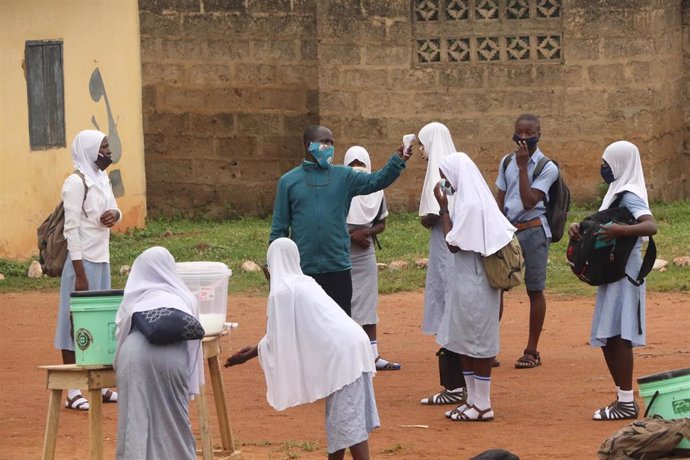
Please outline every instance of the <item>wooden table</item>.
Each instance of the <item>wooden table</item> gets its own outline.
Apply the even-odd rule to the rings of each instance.
[[[221,351],[220,342],[221,335],[206,337],[202,340],[203,346],[203,353],[208,365],[221,438],[222,450],[213,450],[207,402],[204,385],[200,387],[200,393],[197,397],[202,446],[201,452],[204,460],[212,460],[215,453],[223,459],[241,459],[241,453],[235,449],[225,396],[219,356]]]
[[[55,455],[56,440],[60,409],[63,404],[62,397],[62,391],[74,388],[88,389],[89,411],[88,417],[89,423],[89,458],[93,460],[103,460],[102,427],[102,404],[101,389],[116,386],[115,372],[111,366],[78,366],[74,364],[64,365],[38,366],[47,371],[47,388],[51,390],[42,455],[43,460],[53,460]]]
[[[110,366],[79,366],[71,364],[59,365],[38,366],[47,371],[47,388],[51,391],[43,447],[42,460],[54,460],[59,416],[62,405],[62,391],[74,388],[88,389],[89,411],[89,459],[96,460],[103,460],[102,425],[102,407],[101,388],[116,387],[115,370]],[[203,354],[208,366],[220,432],[222,449],[214,451],[209,420],[209,414],[205,389],[205,385],[200,387],[200,393],[197,399],[201,437],[201,453],[204,460],[212,460],[215,453],[222,459],[241,459],[241,453],[235,449],[225,396],[219,356],[221,351],[220,342],[221,335],[203,338]]]

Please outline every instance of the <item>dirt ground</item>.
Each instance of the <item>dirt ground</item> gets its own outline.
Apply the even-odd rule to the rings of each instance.
[[[587,345],[593,298],[564,299],[548,296],[548,313],[540,348],[544,365],[530,370],[513,369],[513,361],[521,354],[526,338],[528,311],[527,296],[521,292],[506,294],[505,314],[501,325],[501,365],[492,375],[492,403],[497,419],[490,423],[470,424],[447,421],[442,414],[448,406],[421,406],[418,399],[439,390],[435,340],[420,333],[423,293],[415,292],[383,296],[380,303],[379,349],[384,356],[402,363],[402,371],[380,372],[374,380],[382,427],[370,436],[371,458],[429,459],[467,458],[488,448],[505,448],[525,459],[595,459],[598,445],[625,422],[595,422],[590,419],[593,410],[613,400],[613,388],[600,351]],[[0,399],[0,457],[6,459],[39,459],[48,402],[45,374],[35,366],[59,363],[60,355],[52,346],[58,295],[53,292],[0,294],[0,309],[4,326],[0,338],[3,360]],[[226,396],[231,409],[231,420],[238,448],[246,459],[321,458],[325,457],[324,401],[277,413],[265,401],[265,383],[257,360],[224,372]],[[635,377],[666,370],[690,367],[690,296],[685,294],[651,294],[648,299],[648,346],[636,351]],[[223,358],[234,348],[255,343],[263,334],[266,298],[229,296],[229,320],[239,322],[241,327],[223,339]],[[88,457],[87,414],[62,409],[56,450],[58,459],[79,459]],[[104,405],[104,447],[107,458],[114,458],[117,416],[117,405]],[[196,405],[191,405],[192,422],[199,445]],[[214,413],[212,427],[217,431]]]

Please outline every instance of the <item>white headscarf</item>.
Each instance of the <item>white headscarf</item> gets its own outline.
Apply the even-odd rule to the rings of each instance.
[[[353,382],[365,372],[375,372],[374,357],[367,335],[323,290],[311,277],[302,274],[298,249],[292,239],[280,238],[273,241],[268,249],[267,258],[270,275],[270,290],[267,313],[267,332],[258,345],[259,360],[264,372],[267,386],[267,401],[276,411],[321,399]]]
[[[428,159],[427,169],[420,201],[419,212],[419,216],[424,216],[428,214],[439,214],[440,208],[433,192],[435,185],[440,181],[439,168],[440,162],[444,157],[457,151],[454,145],[450,132],[446,126],[437,122],[433,122],[426,125],[419,131],[418,138],[419,142],[424,146],[424,150]],[[449,204],[453,201],[451,197]]]
[[[463,152],[458,153],[444,157],[440,164],[440,169],[456,191],[454,204],[450,209],[450,215],[453,225],[452,229],[445,238],[448,243],[466,251],[471,251],[479,253],[483,256],[489,256],[502,248],[511,241],[516,230],[500,211],[494,197],[475,163]]]
[[[116,367],[120,348],[131,329],[131,320],[134,313],[147,311],[164,307],[177,309],[193,316],[198,319],[199,313],[197,299],[178,276],[174,258],[166,248],[160,247],[153,247],[146,250],[135,259],[125,287],[123,300],[116,316],[116,329],[117,347],[113,366]],[[187,344],[189,371],[189,392],[190,396],[199,394],[199,385],[204,383],[202,348],[200,340],[188,340]]]
[[[384,197],[384,192],[381,190],[368,195],[362,195],[354,197],[351,201],[350,209],[347,218],[347,223],[355,225],[366,225],[372,223],[378,214],[380,208]],[[347,150],[344,159],[344,164],[348,165],[356,159],[365,164],[367,173],[371,173],[371,163],[369,155],[366,149],[360,146],[353,146]],[[385,212],[378,218],[384,218],[389,214]]]
[[[74,139],[72,145],[72,155],[74,168],[79,171],[92,182],[102,187],[109,185],[109,178],[107,174],[96,166],[95,162],[98,156],[101,144],[106,135],[100,131],[94,130],[84,130],[77,134]]]
[[[627,141],[618,141],[609,145],[605,150],[602,157],[610,166],[615,180],[611,183],[601,205],[600,210],[608,209],[615,199],[617,195],[624,191],[632,192],[648,204],[648,196],[642,166],[638,148],[633,144]]]

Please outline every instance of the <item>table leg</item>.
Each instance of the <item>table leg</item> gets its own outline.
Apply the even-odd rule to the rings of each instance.
[[[62,399],[62,389],[51,390],[49,401],[49,406],[46,424],[43,447],[42,460],[53,460],[55,456],[56,440],[59,416]]]
[[[209,417],[205,392],[205,385],[199,385],[199,395],[196,397],[199,416],[202,446],[202,458],[205,460],[213,460],[213,448],[209,422]]]
[[[219,359],[218,356],[208,358],[209,372],[211,379],[213,389],[215,405],[218,419],[223,449],[231,453],[235,450],[230,422],[229,420],[224,390],[224,388]]]
[[[89,448],[90,458],[93,460],[103,460],[103,453],[102,418],[102,398],[100,389],[89,389],[89,412],[88,416],[89,420]]]

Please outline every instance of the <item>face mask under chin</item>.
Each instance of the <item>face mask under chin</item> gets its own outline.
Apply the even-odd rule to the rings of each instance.
[[[113,160],[109,157],[103,155],[99,153],[98,157],[95,161],[96,167],[102,171],[105,171],[113,162]]]

